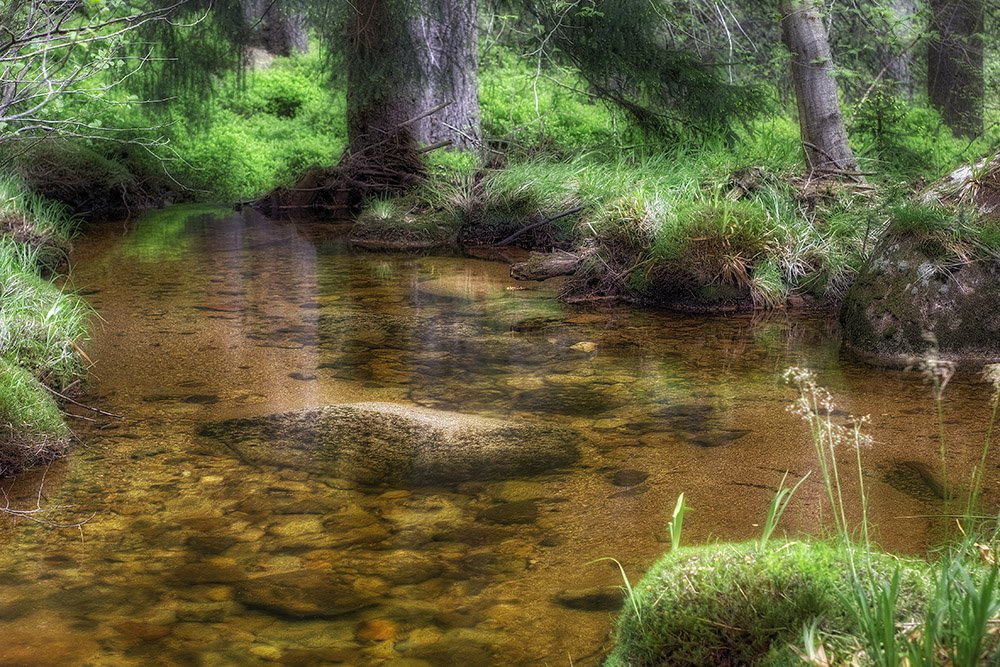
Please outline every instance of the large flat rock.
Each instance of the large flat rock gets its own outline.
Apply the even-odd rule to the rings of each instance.
[[[250,463],[286,466],[369,484],[388,483],[405,485],[516,478],[571,464],[579,458],[580,435],[574,431],[542,424],[508,420],[387,403],[358,403],[333,405],[246,419],[235,419],[207,424],[198,430],[198,436],[209,445],[224,448]]]

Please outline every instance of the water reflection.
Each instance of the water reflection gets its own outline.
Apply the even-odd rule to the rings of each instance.
[[[695,511],[685,523],[685,542],[751,538],[785,470],[801,477],[814,466],[806,428],[784,410],[792,395],[779,376],[789,364],[809,365],[835,393],[845,413],[872,414],[877,445],[864,458],[879,537],[889,549],[918,552],[934,537],[935,521],[921,517],[941,511],[920,472],[938,460],[932,405],[920,380],[898,373],[874,373],[840,358],[836,326],[825,317],[703,318],[612,308],[564,308],[553,299],[557,286],[513,283],[505,265],[455,257],[402,257],[349,253],[336,227],[269,223],[252,213],[175,209],[150,216],[127,231],[112,224],[82,241],[75,254],[75,280],[103,318],[88,354],[97,362],[92,400],[129,421],[89,426],[82,435],[89,445],[49,472],[42,502],[77,505],[66,517],[97,515],[81,531],[21,524],[8,532],[0,563],[0,636],[5,637],[1,661],[16,664],[393,664],[598,664],[610,627],[607,587],[619,584],[615,567],[592,560],[615,555],[634,577],[665,549],[663,527],[681,490]],[[252,466],[200,444],[192,434],[206,422],[357,401],[383,401],[538,422],[579,430],[586,439],[580,464],[529,478],[416,488],[374,487],[278,466]],[[951,471],[970,465],[984,436],[987,392],[980,384],[961,378],[950,387],[946,407]],[[814,475],[800,490],[781,529],[818,531],[824,494]],[[33,503],[39,475],[17,480],[14,503]],[[996,502],[996,459],[990,459],[988,499]]]

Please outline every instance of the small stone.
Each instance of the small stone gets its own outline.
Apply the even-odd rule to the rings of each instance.
[[[114,625],[114,628],[124,635],[144,641],[155,640],[170,634],[171,630],[168,626],[136,621],[125,621]]]
[[[636,470],[627,469],[617,471],[608,477],[613,485],[623,487],[630,487],[638,485],[645,481],[649,477],[649,473]]]
[[[247,580],[236,588],[236,599],[247,606],[265,610],[277,615],[300,619],[323,618],[332,617],[351,612],[375,603],[377,595],[352,584],[362,584],[362,578],[356,578],[352,583],[312,570],[301,570]]]
[[[357,633],[357,639],[364,641],[386,641],[394,639],[398,633],[398,629],[394,623],[388,620],[376,619],[372,619],[361,623],[358,628]]]
[[[500,504],[480,511],[477,515],[477,519],[483,520],[504,525],[521,524],[529,524],[537,520],[539,512],[536,503],[530,500],[525,500]]]
[[[277,662],[281,660],[282,656],[282,651],[274,646],[256,645],[249,649],[250,653],[264,660],[272,662]]]
[[[232,583],[241,581],[246,578],[246,574],[240,567],[233,565],[222,565],[206,563],[197,563],[178,567],[170,573],[170,578],[175,582],[188,585],[218,583]]]

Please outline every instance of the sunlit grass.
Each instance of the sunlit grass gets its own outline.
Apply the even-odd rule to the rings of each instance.
[[[34,265],[34,251],[4,237],[0,242],[0,356],[32,371],[35,376],[56,387],[65,387],[83,375],[84,369],[77,342],[86,339],[89,309],[80,299],[62,291],[51,282],[40,277]]]

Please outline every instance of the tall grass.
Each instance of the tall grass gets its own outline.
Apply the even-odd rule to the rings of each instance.
[[[66,214],[63,208],[29,192],[17,178],[0,175],[0,308],[0,477],[16,473],[19,469],[51,460],[65,451],[69,434],[57,405],[44,385],[62,390],[84,377],[85,369],[78,343],[86,339],[89,310],[82,300],[61,290],[53,281],[42,277],[41,270],[53,244],[64,248],[75,231],[75,221]]]
[[[872,565],[875,552],[868,533],[867,500],[860,458],[861,446],[872,442],[860,429],[867,420],[855,420],[852,430],[832,422],[835,405],[830,394],[816,384],[813,373],[799,368],[789,369],[785,378],[799,390],[799,397],[791,408],[809,423],[838,538],[850,555],[851,587],[839,598],[859,626],[864,653],[870,663],[884,667],[950,664],[967,665],[994,664],[1000,657],[1000,645],[996,633],[1000,608],[1000,589],[995,554],[996,518],[990,527],[976,513],[983,467],[989,447],[1000,389],[1000,373],[991,366],[984,375],[994,385],[993,410],[979,466],[972,471],[964,516],[953,516],[947,486],[944,500],[945,540],[938,562],[933,591],[922,612],[923,622],[909,626],[917,631],[910,631],[901,623],[898,607],[900,569],[889,574]],[[861,539],[848,522],[836,453],[839,446],[846,443],[854,451],[858,468],[861,518]],[[932,384],[937,420],[943,477],[947,471],[942,406],[943,393],[954,372],[954,365],[934,359],[922,360],[920,368]],[[947,527],[953,519],[958,521],[961,538],[952,542]],[[993,534],[984,545],[975,541],[990,530]],[[806,637],[807,647],[812,647],[812,637]]]
[[[35,251],[8,238],[0,238],[0,356],[30,370],[43,381],[58,388],[65,387],[82,376],[85,372],[77,342],[86,339],[89,309],[80,299],[59,289],[53,282],[40,278],[35,267]]]
[[[64,205],[42,197],[28,189],[20,178],[12,174],[0,174],[0,224],[0,231],[5,226],[9,228],[23,227],[49,245],[65,247],[77,232],[78,220],[72,216]]]

